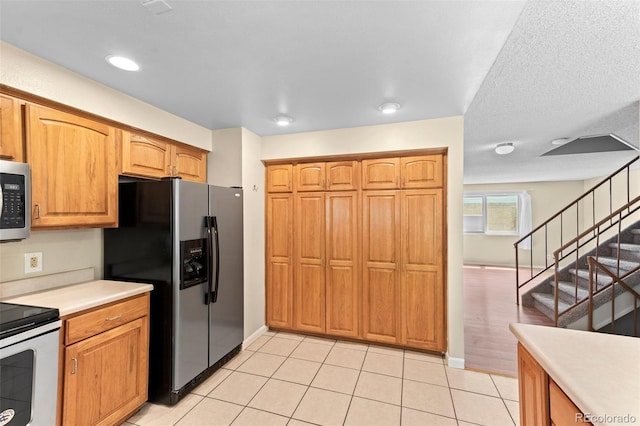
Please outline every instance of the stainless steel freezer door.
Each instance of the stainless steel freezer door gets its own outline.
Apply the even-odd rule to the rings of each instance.
[[[237,346],[243,342],[244,336],[244,290],[243,267],[243,194],[241,189],[228,188],[211,186],[209,190],[210,207],[209,214],[216,218],[218,234],[218,245],[219,269],[217,297],[216,302],[210,305],[210,326],[209,363],[212,365]],[[215,280],[215,269],[212,274]]]
[[[208,186],[204,184],[184,181],[177,179],[173,181],[173,267],[174,322],[173,361],[173,389],[177,391],[208,367],[208,305],[204,304],[205,285],[200,285],[180,290],[180,241],[202,238],[204,234],[204,220],[208,212]]]

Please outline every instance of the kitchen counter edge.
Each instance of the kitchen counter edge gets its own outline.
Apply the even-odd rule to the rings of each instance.
[[[154,289],[152,284],[102,280],[88,282],[70,285],[3,299],[2,302],[54,308],[59,309],[61,318],[89,309],[148,292]]]

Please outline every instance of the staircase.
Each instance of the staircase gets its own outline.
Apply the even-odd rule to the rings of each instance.
[[[631,273],[625,278],[625,282],[633,287],[636,291],[640,289],[640,227],[640,220],[618,234],[602,243],[595,249],[579,257],[577,262],[573,261],[559,270],[554,274],[528,290],[522,295],[521,302],[523,306],[533,307],[550,318],[555,320],[556,288],[556,276],[558,280],[557,286],[558,300],[558,319],[557,326],[565,327],[588,315],[589,284],[590,274],[588,262],[588,258],[592,257],[619,276]],[[597,293],[593,299],[593,310],[611,301],[611,284],[613,279],[603,272],[599,272],[592,278],[593,288],[593,293]],[[626,290],[621,286],[614,286],[615,297],[621,294]]]
[[[611,331],[615,333],[615,321],[629,312],[633,312],[633,321],[637,324],[640,298],[640,191],[637,184],[632,181],[631,168],[640,166],[640,157],[636,157],[514,244],[516,252],[517,303],[520,303],[520,290],[525,290],[522,295],[522,304],[537,309],[553,320],[556,326],[594,330],[594,322],[601,328],[609,324]],[[639,335],[636,326],[633,334]]]

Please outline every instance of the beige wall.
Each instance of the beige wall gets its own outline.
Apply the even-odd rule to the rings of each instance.
[[[25,52],[0,41],[0,83],[128,124],[207,149],[211,149],[211,131],[168,113]],[[89,267],[96,268],[96,278],[102,278],[102,230],[98,229],[83,230],[51,231],[34,231],[28,240],[0,244],[0,282],[10,281],[24,278]],[[24,252],[43,252],[43,271],[26,275],[24,271]]]
[[[570,202],[582,195],[584,186],[583,181],[561,181],[559,182],[536,182],[505,184],[475,185],[464,185],[464,192],[477,191],[527,191],[531,197],[532,217],[532,224],[534,228],[556,213]],[[521,237],[515,236],[491,236],[480,234],[464,234],[464,264],[507,266],[515,266],[515,253],[513,245]],[[534,266],[544,265],[544,252],[541,248],[542,241],[534,240]],[[549,233],[550,247],[557,247],[559,230],[552,229]],[[520,255],[525,257],[528,262],[530,252],[521,249]],[[566,237],[570,231],[568,224],[564,229]]]
[[[447,216],[448,228],[447,243],[448,247],[447,270],[448,353],[450,358],[464,359],[462,261],[463,254],[462,235],[463,158],[463,116],[417,121],[392,124],[275,136],[262,137],[262,159],[271,159],[344,154],[444,147],[448,148],[448,171]]]
[[[207,150],[211,150],[211,131],[207,129],[101,84],[0,41],[0,83],[89,112]]]
[[[207,173],[208,183],[221,186],[242,186],[242,157],[243,153],[242,138],[242,128],[229,128],[231,129],[214,130],[212,133],[212,150],[208,158],[208,166]]]

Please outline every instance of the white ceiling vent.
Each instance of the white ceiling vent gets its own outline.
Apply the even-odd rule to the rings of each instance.
[[[579,137],[567,143],[545,153],[541,156],[565,155],[576,154],[582,154],[602,152],[608,152],[630,150],[637,150],[637,148],[616,135],[610,134],[605,135],[596,135]]]
[[[171,11],[172,7],[167,3],[163,0],[148,0],[140,3],[149,11],[154,14],[159,15]]]

